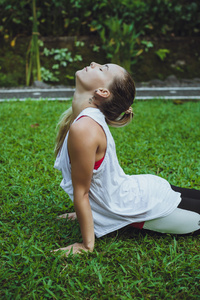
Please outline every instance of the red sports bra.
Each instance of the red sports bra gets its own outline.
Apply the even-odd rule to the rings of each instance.
[[[95,162],[94,169],[97,170],[101,165],[103,161],[105,156],[104,157],[103,156],[101,160],[100,158],[100,160]]]

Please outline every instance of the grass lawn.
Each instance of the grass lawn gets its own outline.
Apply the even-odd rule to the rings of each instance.
[[[54,160],[53,150],[56,124],[61,113],[69,106],[70,102],[47,101],[27,102],[5,102],[0,104],[1,150],[1,183],[0,187],[1,207],[1,215],[0,226],[1,231],[0,250],[0,299],[106,299],[189,299],[200,299],[200,256],[199,251],[200,241],[199,236],[191,235],[187,236],[165,235],[131,228],[125,228],[96,240],[95,251],[65,258],[52,254],[51,250],[81,241],[81,235],[77,221],[56,220],[56,216],[67,211],[73,211],[73,206],[68,197],[60,187],[61,174],[53,168]],[[129,126],[119,129],[111,129],[116,142],[117,152],[119,160],[126,173],[131,174],[152,173],[163,177],[173,184],[185,187],[200,188],[200,102],[187,102],[181,105],[176,105],[172,102],[155,100],[142,102],[136,101],[134,106],[135,116],[134,121]]]

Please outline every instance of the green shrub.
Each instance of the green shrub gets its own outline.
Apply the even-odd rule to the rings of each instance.
[[[134,23],[136,32],[142,32],[148,35],[160,35],[173,34],[177,36],[199,35],[200,17],[200,2],[197,0],[188,1],[190,0],[135,0],[136,1],[128,0],[84,0],[72,0],[68,1],[62,0],[53,0],[51,1],[37,1],[37,17],[39,21],[39,31],[42,36],[81,35],[88,35],[95,32],[99,24],[103,25],[105,21],[112,17],[116,17],[123,22],[130,24]],[[31,1],[25,0],[20,1],[10,0],[0,0],[0,35],[10,37],[15,37],[22,34],[30,35],[32,26],[31,9]]]
[[[52,66],[51,70],[47,69],[44,67],[41,68],[42,78],[43,81],[50,82],[48,81],[54,82],[58,82],[59,80],[58,76],[60,75],[60,68],[64,67],[65,68],[71,63],[73,62],[82,61],[82,59],[81,55],[77,54],[72,57],[72,53],[67,49],[69,48],[57,49],[53,49],[53,48],[50,50],[46,48],[44,48],[43,53],[45,57],[53,56],[54,60],[54,64]],[[75,44],[79,46],[79,45],[84,46],[84,43],[76,42]],[[72,76],[66,75],[67,78],[72,79],[73,79]]]

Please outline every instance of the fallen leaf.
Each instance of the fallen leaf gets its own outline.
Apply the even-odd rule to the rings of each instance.
[[[31,127],[34,128],[39,127],[39,124],[37,123],[33,124],[31,124]]]

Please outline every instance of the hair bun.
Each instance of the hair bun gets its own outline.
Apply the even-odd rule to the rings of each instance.
[[[133,114],[133,110],[131,106],[125,111],[125,114]]]

